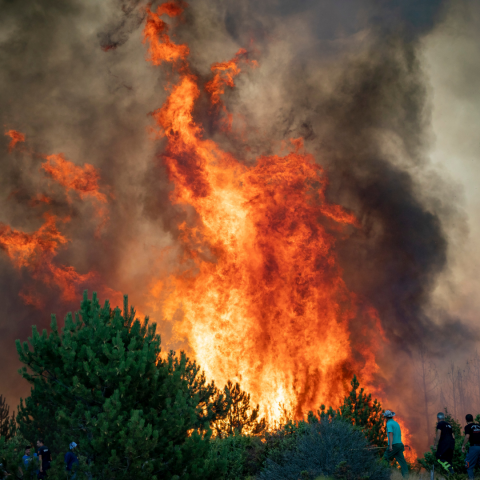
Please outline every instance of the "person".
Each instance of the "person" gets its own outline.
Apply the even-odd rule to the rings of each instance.
[[[436,459],[450,474],[454,474],[453,463],[453,457],[455,445],[455,438],[451,424],[445,420],[445,414],[440,411],[437,415],[436,435],[434,443],[434,448],[436,448]]]
[[[78,445],[74,442],[71,442],[69,447],[70,449],[65,455],[64,460],[66,465],[66,469],[70,478],[73,480],[76,479],[76,473],[72,473],[72,468],[74,464],[79,464],[78,457],[76,456],[75,451]]]
[[[48,470],[50,469],[50,464],[52,459],[50,450],[45,446],[42,438],[37,440],[37,444],[38,450],[37,450],[39,461],[39,474],[37,475],[39,479],[43,479],[47,477]]]
[[[465,434],[465,438],[462,447],[462,452],[465,452],[465,446],[468,441],[470,445],[466,458],[466,462],[465,462],[468,474],[469,479],[474,479],[474,470],[480,456],[480,425],[474,423],[473,414],[467,414],[466,417],[467,424],[464,429]]]
[[[387,410],[383,414],[386,420],[386,428],[388,440],[388,446],[383,458],[390,463],[394,459],[396,459],[401,469],[402,476],[407,479],[408,475],[408,466],[403,453],[405,449],[404,445],[402,442],[400,425],[392,418],[395,416],[395,412]]]
[[[29,466],[32,461],[32,459],[36,465],[38,461],[37,453],[33,452],[33,458],[31,455],[31,446],[26,446],[24,452],[24,456],[22,457],[22,461],[25,468],[28,471]],[[38,467],[34,472],[37,476],[39,472]]]

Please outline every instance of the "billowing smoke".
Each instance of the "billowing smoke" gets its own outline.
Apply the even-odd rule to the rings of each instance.
[[[388,340],[377,359],[380,369],[376,376],[392,406],[411,419],[423,414],[406,408],[417,390],[413,364],[420,350],[434,360],[464,358],[475,349],[479,331],[433,300],[440,277],[448,281],[449,245],[453,236],[466,228],[467,218],[446,173],[439,173],[428,157],[434,141],[431,120],[433,97],[425,66],[425,38],[444,27],[455,13],[446,1],[374,1],[229,2],[197,0],[190,5],[175,29],[173,41],[189,43],[192,69],[204,82],[209,79],[211,63],[230,59],[243,46],[260,65],[235,79],[236,89],[226,91],[225,102],[234,119],[234,132],[248,128],[248,151],[242,134],[225,137],[217,127],[216,119],[200,108],[195,112],[206,134],[249,166],[258,155],[278,153],[282,142],[299,136],[328,174],[327,199],[355,213],[362,227],[337,236],[336,250],[347,288],[376,309]],[[78,275],[96,274],[74,288],[95,290],[117,303],[121,292],[129,293],[132,302],[160,323],[165,342],[174,348],[189,346],[172,334],[172,323],[162,321],[162,313],[149,297],[154,279],[173,271],[181,251],[179,226],[195,213],[170,203],[171,186],[160,156],[166,144],[149,140],[150,112],[160,107],[166,98],[165,85],[172,80],[172,72],[147,65],[141,33],[146,11],[140,1],[108,1],[92,6],[79,1],[58,1],[44,6],[1,3],[0,97],[2,126],[25,133],[25,140],[8,154],[9,136],[1,140],[1,224],[23,232],[36,232],[45,221],[45,212],[58,217],[68,244],[58,248],[55,264],[74,267]],[[50,312],[62,314],[77,307],[77,302],[61,296],[59,288],[35,280],[27,267],[16,268],[2,251],[0,276],[2,313],[0,357],[5,370],[0,389],[12,403],[26,393],[26,386],[17,381],[14,338],[27,338],[32,324],[47,327]],[[100,175],[99,190],[108,200],[108,220],[100,230],[93,203],[45,174],[45,156],[61,153],[80,168],[86,163],[93,165]],[[42,299],[42,310],[25,301],[27,293]],[[352,326],[352,336],[361,333],[361,323]],[[38,201],[40,194],[50,199],[49,203]]]

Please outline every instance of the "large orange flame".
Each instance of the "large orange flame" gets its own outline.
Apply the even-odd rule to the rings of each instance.
[[[166,6],[160,6],[156,14],[150,11],[143,38],[150,43],[147,59],[157,66],[164,61],[175,61],[179,78],[164,105],[152,114],[167,143],[163,158],[175,189],[171,197],[176,204],[193,206],[198,216],[196,220],[181,224],[181,238],[185,251],[183,271],[170,277],[166,284],[154,283],[151,294],[162,300],[163,314],[170,319],[180,310],[184,319],[175,322],[174,328],[177,334],[187,339],[207,375],[222,384],[229,379],[240,382],[263,407],[271,419],[279,419],[282,406],[293,409],[298,417],[310,408],[318,407],[320,401],[339,404],[354,370],[368,381],[376,370],[374,345],[360,342],[353,346],[350,326],[355,319],[373,327],[366,334],[381,335],[377,318],[361,307],[355,296],[345,285],[335,254],[335,233],[359,226],[354,216],[337,205],[329,204],[325,197],[326,175],[311,154],[304,153],[301,138],[293,141],[295,150],[283,156],[261,156],[254,167],[247,167],[219,148],[213,141],[203,138],[201,125],[196,123],[192,113],[200,92],[197,79],[188,69],[185,46],[173,46],[160,17]],[[237,64],[244,52],[240,51],[232,61],[213,65],[214,78],[205,85],[213,104],[219,104],[225,86],[233,86],[233,78],[239,71]],[[161,25],[159,36],[152,38],[152,25]],[[186,55],[172,56],[171,52],[180,50]],[[157,42],[164,42],[166,47],[162,49]]]

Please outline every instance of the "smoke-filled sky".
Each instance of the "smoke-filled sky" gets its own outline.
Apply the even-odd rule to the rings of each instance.
[[[472,1],[262,1],[192,1],[175,31],[174,41],[189,43],[192,70],[202,78],[207,78],[211,63],[231,59],[240,47],[246,47],[260,64],[237,77],[235,89],[226,91],[225,101],[239,131],[248,129],[248,151],[241,135],[224,137],[205,113],[197,112],[207,135],[248,165],[260,154],[278,153],[282,141],[302,136],[308,149],[329,175],[328,199],[354,212],[362,226],[337,240],[337,254],[347,288],[376,307],[389,342],[378,358],[388,399],[405,411],[415,387],[409,366],[420,348],[426,348],[432,359],[461,362],[476,349],[480,337],[477,318],[480,257],[476,249],[480,230],[479,150],[480,98],[477,87],[480,70],[479,3]],[[171,186],[160,158],[164,143],[152,140],[150,112],[160,107],[167,97],[165,87],[172,78],[170,67],[159,69],[146,62],[142,34],[145,12],[139,0],[20,2],[0,1],[0,110],[2,128],[25,133],[26,141],[8,154],[9,137],[0,137],[0,223],[28,233],[41,227],[45,211],[69,220],[60,227],[71,243],[59,250],[56,263],[73,266],[79,274],[97,273],[82,286],[119,300],[118,292],[129,293],[131,301],[158,322],[165,342],[175,349],[186,340],[172,337],[172,324],[163,321],[160,308],[147,294],[159,272],[172,272],[179,250],[179,226],[190,213],[169,201]],[[0,390],[13,405],[29,390],[18,378],[14,339],[27,339],[32,324],[47,327],[51,311],[62,318],[67,310],[77,309],[78,301],[61,300],[56,289],[32,278],[32,271],[16,268],[5,252],[0,251],[0,360],[3,365]],[[91,201],[67,193],[40,168],[45,156],[61,153],[76,165],[92,164],[100,173],[100,189],[108,199],[108,220],[103,228]],[[42,309],[27,305],[19,293],[27,290],[42,298]],[[52,203],[31,202],[39,194],[49,195]]]

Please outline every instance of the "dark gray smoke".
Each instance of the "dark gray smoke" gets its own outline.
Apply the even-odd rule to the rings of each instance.
[[[303,135],[307,147],[325,168],[330,181],[328,199],[355,211],[363,227],[338,240],[338,254],[349,288],[378,310],[382,324],[391,342],[380,364],[396,380],[394,389],[386,385],[391,398],[403,401],[413,388],[407,364],[421,345],[436,357],[473,349],[479,333],[443,310],[432,310],[431,297],[440,274],[446,272],[450,228],[463,214],[459,204],[443,197],[447,184],[431,165],[427,156],[433,140],[430,123],[432,98],[422,59],[422,39],[443,22],[450,9],[446,1],[380,0],[267,1],[199,0],[192,2],[175,32],[176,40],[189,42],[194,71],[207,79],[210,63],[231,58],[240,47],[254,48],[261,67],[244,73],[237,79],[237,89],[226,94],[228,109],[242,115],[252,127],[247,155],[241,140],[221,138],[203,116],[206,133],[249,163],[259,154],[277,152],[279,141]],[[72,244],[59,255],[58,262],[75,267],[81,274],[95,269],[99,276],[88,287],[97,290],[103,285],[131,295],[133,303],[142,303],[153,269],[167,268],[175,255],[164,257],[164,265],[152,265],[150,260],[168,245],[175,253],[177,228],[186,214],[170,204],[168,195],[172,188],[157,157],[162,145],[148,140],[149,113],[163,104],[165,74],[144,62],[145,50],[141,43],[142,4],[138,0],[106,1],[93,5],[77,0],[52,1],[41,5],[2,0],[0,4],[0,111],[2,126],[26,133],[28,151],[7,154],[8,137],[1,137],[0,222],[25,231],[37,230],[47,207],[57,215],[71,215],[72,221],[64,226]],[[0,389],[12,403],[28,392],[15,373],[14,339],[27,337],[32,323],[46,328],[51,311],[61,316],[78,305],[61,303],[56,292],[35,285],[46,297],[45,312],[25,305],[17,293],[31,280],[28,271],[15,270],[6,256],[0,251],[0,304],[4,306],[0,323],[0,360],[5,367]],[[46,154],[62,152],[76,164],[91,163],[100,170],[103,190],[110,193],[110,219],[101,239],[96,238],[91,206],[78,200],[68,204],[62,189],[48,182],[39,168],[41,159],[31,151]],[[47,193],[55,199],[53,205],[32,208],[29,202],[38,193]]]

